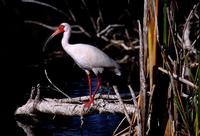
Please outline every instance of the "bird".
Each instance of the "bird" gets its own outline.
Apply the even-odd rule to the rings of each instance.
[[[105,53],[98,48],[92,45],[88,44],[81,43],[71,44],[69,43],[69,39],[71,35],[71,26],[67,23],[61,23],[46,41],[44,47],[44,51],[51,39],[55,36],[61,33],[63,33],[63,38],[62,36],[61,44],[64,50],[74,61],[82,70],[84,70],[87,76],[89,91],[89,100],[84,104],[83,108],[86,112],[90,107],[91,105],[94,101],[95,96],[99,89],[101,85],[101,76],[100,76],[103,72],[104,70],[108,70],[114,72],[114,74],[119,76],[121,75],[120,68],[119,64]],[[96,83],[96,87],[92,95],[92,72],[95,74],[97,82]]]

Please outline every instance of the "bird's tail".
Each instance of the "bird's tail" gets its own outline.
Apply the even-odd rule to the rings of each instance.
[[[117,68],[115,68],[114,71],[116,75],[121,76],[121,73],[119,69]]]
[[[121,71],[119,70],[120,68],[119,64],[115,63],[115,67],[114,71],[116,75],[121,76]]]

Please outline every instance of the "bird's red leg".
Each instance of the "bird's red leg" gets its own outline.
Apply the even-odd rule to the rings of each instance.
[[[88,79],[89,93],[90,96],[89,101],[84,104],[84,110],[86,110],[86,112],[89,108],[91,104],[92,98],[92,82],[91,75],[89,71],[86,71]]]
[[[98,74],[97,77],[97,83],[94,93],[92,97],[92,103],[94,100],[95,96],[99,89],[101,85],[101,78]]]
[[[94,93],[92,97],[90,97],[90,100],[84,105],[84,109],[87,110],[89,109],[94,100],[94,98],[101,84],[101,79],[99,75],[97,75],[97,83]]]
[[[89,94],[91,100],[92,97],[92,81],[90,72],[87,72],[88,82],[89,90]]]

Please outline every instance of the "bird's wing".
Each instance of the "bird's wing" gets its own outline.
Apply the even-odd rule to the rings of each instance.
[[[109,56],[99,49],[93,46],[85,44],[74,44],[76,45],[72,45],[68,46],[66,50],[69,55],[70,55],[79,66],[86,69],[98,68],[113,67],[118,67],[117,63],[111,58]]]

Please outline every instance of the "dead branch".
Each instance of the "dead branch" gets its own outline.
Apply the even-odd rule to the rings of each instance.
[[[55,31],[57,28],[57,26],[51,26],[38,21],[30,20],[25,20],[24,23],[31,24],[33,24],[38,25],[50,30]],[[84,28],[79,25],[72,25],[71,28],[73,29],[77,28],[80,30],[72,30],[72,33],[77,34],[82,33],[86,35],[86,36],[91,38],[91,36]]]
[[[25,115],[30,116],[35,115],[38,113],[43,113],[56,115],[69,116],[81,116],[86,114],[103,113],[124,113],[124,106],[126,109],[127,114],[131,114],[135,112],[135,108],[134,106],[130,104],[126,104],[122,105],[117,101],[118,97],[115,95],[101,95],[103,96],[98,95],[95,98],[94,104],[92,105],[90,110],[88,112],[84,112],[83,109],[84,101],[87,101],[89,98],[89,96],[78,97],[74,98],[58,99],[53,99],[47,98],[39,99],[40,97],[40,86],[38,83],[37,87],[32,87],[32,88],[29,100],[28,99],[27,103],[20,107],[16,109],[15,115]]]
[[[99,37],[104,34],[104,35],[108,35],[114,28],[119,27],[124,27],[124,25],[116,24],[111,24],[113,25],[109,25],[104,29],[98,33],[97,32],[97,37]]]
[[[24,23],[31,24],[33,24],[41,26],[50,30],[54,31],[58,28],[57,27],[51,26],[38,21],[30,20],[25,20]]]
[[[111,44],[116,45],[121,47],[126,50],[134,50],[135,48],[138,49],[138,45],[137,47],[131,46],[127,46],[124,42],[123,40],[109,39],[106,37],[114,28],[120,27],[124,27],[124,25],[116,24],[111,24],[113,25],[109,25],[104,29],[98,33],[97,32],[97,37],[98,37],[106,41],[111,43]],[[135,43],[135,41],[134,41],[130,43]],[[136,43],[138,42],[136,39]],[[110,43],[109,45],[107,46],[110,46]],[[107,48],[108,48],[108,47],[104,47]]]
[[[84,28],[79,25],[72,25],[71,28],[73,29],[74,28],[78,28],[80,30],[78,31],[72,31],[72,33],[79,34],[77,33],[82,33],[86,35],[87,37],[91,38],[92,37]]]
[[[51,80],[49,77],[46,69],[44,69],[44,71],[46,78],[50,84],[54,87],[56,91],[64,95],[65,97],[70,98],[70,96],[65,93],[63,92],[65,91],[60,90]]]
[[[126,50],[131,50],[138,49],[138,46],[134,47],[130,46],[128,46],[123,42],[125,41],[120,40],[108,39],[108,38],[104,36],[100,36],[100,38],[104,40],[113,44],[114,45],[120,46],[121,47]],[[107,46],[106,48],[108,48]]]
[[[128,113],[128,110],[122,100],[117,88],[117,86],[113,85],[113,88],[116,94],[120,104],[123,108],[123,112],[125,115],[129,123],[130,124],[131,124],[131,120]],[[135,109],[134,110],[135,112]]]
[[[22,2],[27,3],[32,3],[44,6],[52,9],[62,14],[66,17],[68,18],[68,17],[65,12],[56,7],[44,2],[42,2],[35,0],[22,0]]]
[[[81,103],[81,101],[85,101],[89,100],[90,97],[88,96],[80,96],[82,97],[71,98],[73,99],[69,98],[57,99],[55,100],[61,102],[66,103]],[[96,94],[95,97],[95,99],[102,99],[112,101],[117,101],[117,99],[118,99],[116,95],[109,95],[111,94],[107,95],[102,95]],[[130,97],[130,94],[128,93],[123,93],[125,94],[121,94],[119,95],[123,98],[124,97]]]
[[[83,113],[83,111],[82,111],[84,103],[65,103],[57,99],[44,98],[37,103],[37,105],[33,105],[35,104],[34,100],[30,100],[24,105],[16,110],[15,115],[25,115],[29,116],[34,115],[39,112],[39,113],[43,113],[56,115],[69,116],[81,116],[82,114],[87,115],[85,114],[104,113],[124,113],[124,108],[119,102],[113,103],[103,99],[96,99],[91,107],[91,111],[90,109],[87,113]],[[124,104],[125,108],[126,106],[127,112],[128,114],[132,114],[135,110],[135,108],[133,105],[129,104]],[[34,106],[34,111],[33,109]]]
[[[188,80],[180,77],[177,75],[173,73],[172,75],[174,79],[176,79],[187,85],[188,85],[195,89],[198,89],[198,85],[197,87],[195,84]],[[170,75],[170,71],[168,71],[162,68],[163,67],[158,67],[158,70],[166,74]]]

